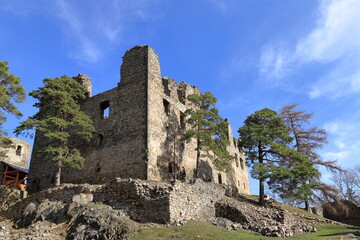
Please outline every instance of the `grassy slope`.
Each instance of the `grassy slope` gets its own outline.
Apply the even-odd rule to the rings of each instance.
[[[190,221],[182,227],[170,227],[148,228],[142,228],[138,234],[131,240],[163,240],[167,239],[190,240],[197,240],[201,239],[206,240],[223,240],[242,239],[246,240],[265,239],[284,239],[282,238],[270,238],[264,237],[257,233],[237,231],[228,231],[224,229],[205,222]],[[343,226],[335,225],[325,225],[321,226],[318,226],[318,232],[294,237],[286,238],[290,240],[297,239],[311,240],[316,239],[339,239],[346,236],[346,234],[360,230],[360,227]]]
[[[163,240],[167,239],[190,240],[197,240],[201,239],[206,240],[223,240],[242,239],[246,240],[271,239],[284,239],[282,238],[270,238],[264,237],[259,233],[239,231],[229,231],[205,222],[190,221],[182,227],[162,227],[142,228],[136,236],[131,240]],[[356,227],[335,225],[319,225],[315,227],[319,230],[318,231],[310,234],[303,234],[299,236],[291,237],[286,239],[306,240],[321,239],[332,240],[345,238],[347,234],[360,230],[360,227]],[[283,204],[277,203],[276,205],[290,212],[297,213],[312,217],[323,218],[298,208]],[[247,195],[245,196],[248,200],[257,201],[257,196]]]

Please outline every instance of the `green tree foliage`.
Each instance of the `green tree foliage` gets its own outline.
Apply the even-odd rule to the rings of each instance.
[[[9,72],[8,61],[0,61],[0,136],[3,136],[7,134],[2,127],[4,123],[5,123],[7,119],[6,114],[13,115],[17,117],[21,117],[22,113],[18,109],[14,103],[21,103],[25,101],[26,97],[26,93],[24,87],[19,83],[21,82],[20,78]],[[12,147],[12,143],[9,139],[5,138],[0,138],[0,148],[7,148]],[[5,153],[0,150],[0,158],[5,158]]]
[[[337,170],[341,171],[341,168],[336,164],[336,160],[324,160],[317,154],[316,150],[323,147],[323,145],[327,143],[327,135],[325,130],[314,127],[310,127],[310,120],[314,115],[305,112],[297,110],[298,104],[293,104],[291,105],[286,105],[281,108],[279,115],[283,120],[287,127],[290,135],[293,137],[293,141],[288,145],[293,149],[307,156],[312,164],[312,168],[320,166],[323,166],[332,171]],[[313,200],[318,199],[317,195],[313,193],[316,191],[323,193],[320,195],[336,196],[336,190],[330,186],[320,181],[320,175],[316,175],[307,182],[303,182],[304,185],[311,185],[312,189],[309,190],[310,194],[308,196],[313,196]],[[295,185],[292,189],[290,185],[287,191],[292,192],[300,187]],[[307,198],[302,198],[305,202],[305,207],[309,209],[309,203]],[[303,181],[307,181],[304,178]]]
[[[194,107],[186,111],[187,119],[187,123],[192,127],[183,133],[182,140],[189,141],[192,139],[196,139],[197,143],[197,166],[198,168],[201,156],[210,158],[218,170],[223,171],[229,170],[231,165],[231,161],[234,157],[229,154],[227,147],[230,143],[228,136],[228,121],[221,118],[215,106],[217,99],[209,92],[205,92],[205,94],[199,94],[201,95],[193,94],[188,96],[188,100],[192,102]]]
[[[282,119],[277,115],[276,111],[267,108],[257,111],[246,118],[244,125],[238,129],[240,136],[239,148],[244,148],[248,159],[252,167],[251,173],[252,177],[259,179],[259,203],[264,204],[264,186],[266,179],[271,189],[281,193],[283,187],[281,186],[285,183],[293,185],[298,185],[298,180],[300,177],[305,178],[309,178],[308,168],[309,164],[308,159],[302,154],[291,149],[287,145],[292,141],[292,137],[288,135],[288,131]],[[308,189],[302,188],[299,192],[303,193]],[[298,197],[298,193],[294,193],[294,197]],[[311,174],[316,174],[316,172],[311,171]]]
[[[36,128],[37,133],[44,136],[48,144],[39,151],[52,160],[57,167],[55,185],[60,185],[60,179],[61,169],[64,165],[76,168],[82,168],[84,163],[84,159],[74,145],[72,139],[76,138],[77,140],[81,139],[88,141],[91,139],[94,128],[91,120],[80,108],[80,104],[86,97],[86,90],[82,85],[72,78],[65,76],[53,79],[49,78],[43,79],[44,86],[31,92],[30,95],[39,101],[33,105],[39,109],[38,113],[30,117],[25,121],[21,122],[20,126],[16,128],[15,133],[19,134],[21,132]]]

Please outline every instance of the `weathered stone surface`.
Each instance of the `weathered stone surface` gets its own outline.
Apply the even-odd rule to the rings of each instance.
[[[77,216],[71,223],[68,230],[66,239],[72,240],[95,239],[111,239],[118,240],[127,239],[131,236],[134,229],[135,225],[126,215],[126,214],[119,210],[114,210],[108,206],[96,204],[93,204],[84,211]]]
[[[21,190],[4,186],[0,186],[0,212],[6,210],[13,205],[20,199],[21,199]]]
[[[70,217],[67,213],[68,205],[60,201],[50,201],[46,199],[39,204],[32,202],[27,205],[19,219],[15,218],[13,219],[15,224],[15,228],[22,228],[30,226],[30,225],[39,221],[47,221],[52,222],[57,224],[62,223],[70,219]]]
[[[91,143],[80,142],[76,139],[73,140],[86,159],[84,168],[80,170],[64,168],[62,174],[62,182],[100,184],[108,182],[116,177],[125,178],[132,178],[155,181],[172,181],[176,179],[189,182],[197,177],[207,181],[233,186],[243,193],[250,193],[249,181],[244,152],[240,152],[237,146],[237,139],[233,138],[231,126],[228,131],[230,141],[229,152],[235,156],[231,171],[226,173],[216,170],[211,160],[203,157],[197,167],[196,155],[197,144],[195,140],[186,143],[180,140],[181,134],[191,126],[186,125],[185,110],[197,107],[186,99],[191,94],[201,94],[199,89],[184,82],[176,83],[173,79],[161,76],[159,58],[153,49],[148,46],[136,46],[125,53],[120,73],[121,80],[117,87],[94,96],[88,98],[82,105],[82,110],[92,118],[96,130]],[[48,143],[40,133],[36,133],[29,177],[29,192],[35,192],[50,187],[54,180],[54,165],[42,156],[38,155],[35,150]],[[90,93],[91,89],[90,79],[80,74],[74,78],[84,85]],[[103,114],[109,108],[109,115]],[[196,168],[199,175],[194,176]]]
[[[0,136],[0,138],[4,138],[8,139],[12,142],[12,146],[8,148],[1,148],[0,150],[6,154],[6,156],[4,159],[0,159],[20,167],[23,168],[28,168],[28,164],[31,148],[30,144],[22,140],[16,138],[4,136]],[[0,170],[0,179],[2,180],[3,178],[1,169]],[[2,164],[0,164],[0,168],[2,168]]]
[[[308,219],[310,218],[299,214],[295,216],[287,211],[277,207],[270,207],[272,206],[265,207],[252,204],[246,201],[242,201],[231,198],[225,198],[215,204],[216,210],[216,217],[229,219],[234,223],[227,222],[226,228],[233,229],[243,229],[258,232],[267,237],[288,237],[308,232],[315,232],[316,228],[312,225],[319,222],[327,222],[324,220],[320,220],[316,218]],[[222,226],[222,221],[217,220],[215,224]]]

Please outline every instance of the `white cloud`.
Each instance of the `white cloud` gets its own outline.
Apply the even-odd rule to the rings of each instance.
[[[315,28],[307,35],[302,38],[294,45],[292,50],[288,49],[280,48],[275,45],[267,48],[262,53],[260,60],[261,65],[260,70],[263,76],[268,76],[276,80],[281,80],[284,76],[292,71],[296,71],[299,67],[311,64],[322,64],[322,66],[328,64],[332,68],[326,72],[310,86],[309,94],[310,98],[326,97],[335,98],[356,92],[360,92],[360,53],[360,1],[356,0],[322,0],[319,9],[319,17]]]
[[[345,167],[353,165],[356,161],[360,161],[358,156],[360,155],[360,141],[358,137],[360,134],[360,124],[357,120],[357,116],[354,116],[354,119],[350,119],[343,121],[339,120],[335,120],[327,123],[323,126],[328,134],[329,145],[326,145],[321,154],[324,159],[333,160],[338,160],[341,165]]]
[[[151,7],[160,2],[162,0],[155,0],[151,1],[147,0],[105,0],[100,2],[97,0],[82,0],[84,1],[60,0],[51,1],[43,0],[35,0],[31,1],[25,0],[0,0],[0,10],[10,12],[15,15],[28,17],[34,15],[42,15],[51,19],[55,18],[60,20],[64,41],[64,45],[68,52],[68,56],[80,63],[94,63],[98,61],[115,45],[120,43],[123,37],[122,35],[125,29],[133,22],[137,20],[150,20],[154,15],[157,19],[160,14],[155,14],[154,11],[150,11]]]
[[[285,76],[288,71],[287,66],[286,66],[288,62],[290,62],[289,56],[288,55],[282,46],[281,45],[276,48],[272,47],[267,47],[263,48],[260,59],[260,70],[261,74],[267,78],[277,79],[281,79],[284,75]]]
[[[336,160],[339,162],[337,163],[342,163],[352,154],[351,151],[341,151],[337,152],[327,152],[323,153],[323,157],[326,159],[332,160]]]

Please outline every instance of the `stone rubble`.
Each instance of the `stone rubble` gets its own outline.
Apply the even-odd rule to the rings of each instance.
[[[0,240],[9,239],[128,239],[138,227],[137,221],[150,226],[158,224],[181,226],[189,220],[209,221],[228,230],[239,230],[254,231],[268,237],[287,237],[316,231],[315,224],[340,224],[330,220],[326,220],[286,211],[274,203],[269,203],[266,207],[255,204],[254,201],[242,197],[237,192],[218,184],[204,182],[200,180],[190,184],[181,182],[168,183],[143,181],[131,179],[116,179],[111,182],[102,186],[95,188],[88,185],[64,185],[34,194],[25,199],[20,200],[1,212],[0,216],[8,218],[0,220]]]

